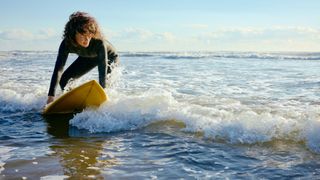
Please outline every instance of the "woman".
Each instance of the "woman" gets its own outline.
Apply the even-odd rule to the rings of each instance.
[[[111,73],[112,69],[114,65],[118,64],[118,55],[115,50],[113,46],[107,41],[103,37],[101,33],[98,25],[95,19],[86,13],[82,12],[76,12],[71,14],[68,21],[65,26],[63,37],[63,39],[60,45],[56,62],[52,77],[48,94],[47,104],[53,101],[54,99],[56,87],[59,81],[61,89],[63,90],[69,81],[80,77],[92,69],[97,66],[99,74],[99,82],[102,87],[105,88],[105,83],[107,74]],[[68,57],[68,53],[74,53],[80,56],[63,72],[64,66]]]

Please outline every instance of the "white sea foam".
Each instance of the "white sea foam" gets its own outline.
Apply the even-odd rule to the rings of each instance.
[[[292,106],[280,105],[258,107],[260,108],[247,106],[236,100],[232,99],[215,99],[216,106],[210,107],[183,103],[176,101],[170,92],[158,89],[152,89],[140,95],[133,95],[128,97],[124,95],[112,95],[112,99],[97,110],[87,110],[75,116],[70,123],[75,126],[81,129],[86,129],[93,133],[98,132],[114,132],[124,130],[133,130],[141,128],[158,121],[169,120],[173,119],[184,122],[186,125],[185,132],[202,132],[206,138],[222,139],[234,143],[250,143],[268,142],[276,139],[281,140],[305,141],[310,149],[315,151],[319,151],[319,144],[320,140],[316,134],[320,131],[319,118],[319,108],[315,107],[307,111]]]
[[[318,105],[317,107],[310,109],[308,113],[310,114],[308,118],[307,125],[304,133],[306,138],[307,146],[313,151],[320,153],[320,138],[319,134],[320,130],[320,116],[319,111],[320,113],[320,108]]]
[[[70,176],[62,175],[50,175],[41,177],[40,176],[40,180],[62,180],[70,178],[68,177]]]
[[[25,111],[38,110],[45,106],[45,98],[42,93],[36,92],[23,94],[18,92],[14,90],[6,89],[0,89],[0,110],[3,111],[7,111],[11,112],[18,111]]]
[[[0,146],[0,175],[1,173],[4,169],[5,162],[13,155],[11,152],[12,151],[16,149],[16,148],[4,146]]]
[[[168,119],[162,115],[167,112],[172,103],[172,97],[169,92],[160,91],[160,93],[155,90],[151,90],[141,95],[134,95],[127,97],[124,95],[119,95],[117,96],[112,94],[109,96],[113,97],[109,102],[103,105],[97,110],[92,110],[90,109],[76,115],[70,122],[73,125],[81,129],[86,129],[92,132],[113,132],[123,130],[133,130],[138,128],[143,127],[152,122],[159,120],[164,120]]]

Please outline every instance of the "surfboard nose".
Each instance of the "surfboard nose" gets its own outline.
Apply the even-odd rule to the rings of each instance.
[[[108,97],[104,90],[95,80],[91,80],[91,81],[85,83],[79,86],[64,94],[48,105],[45,108],[43,112],[44,115],[49,114],[60,114],[73,113],[80,112],[87,107],[98,107],[104,102],[108,100]]]

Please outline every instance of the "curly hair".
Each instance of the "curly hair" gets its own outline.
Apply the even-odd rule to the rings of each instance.
[[[63,37],[69,45],[78,46],[76,42],[75,37],[76,33],[84,34],[89,33],[93,35],[93,38],[98,39],[103,39],[103,36],[101,32],[98,24],[96,20],[87,13],[78,11],[73,13],[69,16],[69,21],[66,23],[64,31]]]

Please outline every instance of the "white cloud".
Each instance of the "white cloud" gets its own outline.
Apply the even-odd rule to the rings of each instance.
[[[163,31],[140,28],[128,28],[121,30],[113,30],[109,27],[105,33],[112,43],[121,51],[131,50],[135,51],[199,51],[203,50],[210,51],[218,51],[222,50],[235,51],[320,51],[320,29],[311,27],[295,26],[252,27],[230,27],[215,29],[202,29],[200,24],[198,29],[196,28],[191,31],[180,32],[176,30],[171,32],[167,30]],[[57,45],[60,41],[61,32],[58,33],[52,29],[48,28],[35,31],[31,31],[22,29],[0,30],[0,49],[11,49],[9,47],[21,49],[32,49],[35,47],[39,48],[56,50]],[[36,45],[32,40],[38,40]],[[204,24],[203,28],[207,28]],[[38,46],[41,42],[41,47]]]
[[[194,36],[194,43],[199,45],[208,46],[214,49],[221,50],[231,50],[270,51],[320,51],[320,30],[316,28],[308,27],[275,26],[273,27],[261,28],[247,27],[222,28],[204,33],[200,33]],[[216,47],[218,43],[219,47]]]
[[[254,38],[268,38],[273,37],[282,38],[295,37],[303,35],[303,36],[314,37],[319,37],[320,31],[319,29],[317,29],[309,27],[292,27],[278,26],[274,26],[276,27],[264,28],[241,27],[229,28],[223,28],[209,32],[210,33],[203,34],[198,37],[203,38],[210,38],[214,39],[221,38],[226,38],[231,37],[236,39],[247,38],[249,37]]]
[[[144,51],[150,50],[161,51],[196,51],[200,50],[213,51],[225,50],[232,51],[316,51],[320,49],[320,30],[312,27],[299,27],[276,26],[272,27],[263,28],[251,27],[237,27],[214,29],[210,32],[209,29],[203,30],[198,29],[188,33],[184,33],[176,34],[170,31],[158,32],[152,31],[148,29],[136,28],[129,28],[121,31],[113,32],[112,40],[119,45],[120,49]]]
[[[39,30],[36,32],[34,32],[22,29],[12,29],[0,31],[0,39],[5,40],[18,40],[22,41],[39,40],[44,40],[57,36],[57,34],[53,29],[49,29],[43,29]]]
[[[194,29],[208,29],[209,27],[209,25],[205,24],[188,24],[190,25],[186,25],[186,27]]]
[[[155,35],[154,34],[154,33],[148,30],[139,28],[128,28],[126,29],[122,32],[119,34],[118,35],[122,38],[136,39],[140,39],[145,40]]]
[[[8,30],[2,31],[0,33],[0,39],[7,40],[27,40],[32,39],[33,36],[32,33],[29,32],[25,30],[19,29],[10,29],[12,30]]]
[[[177,38],[173,33],[167,32],[166,32],[162,33],[162,35],[163,39],[170,42],[175,42],[173,41],[177,40]]]
[[[135,28],[128,28],[124,30],[119,32],[112,32],[110,31],[107,33],[112,34],[112,38],[123,41],[130,41],[141,42],[152,41],[161,42],[165,41],[170,42],[174,41],[177,39],[175,35],[173,33],[169,32],[154,32],[147,29]]]
[[[45,29],[39,30],[39,32],[38,33],[34,35],[35,39],[47,39],[57,36],[58,34],[55,30],[48,28],[49,29]]]

